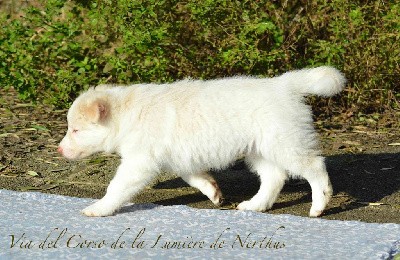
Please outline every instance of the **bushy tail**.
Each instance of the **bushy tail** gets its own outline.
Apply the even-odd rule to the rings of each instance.
[[[311,94],[316,95],[329,97],[339,93],[345,87],[346,80],[343,74],[338,70],[332,67],[326,66],[322,66],[316,68],[293,71],[288,72],[279,77],[280,82],[284,84],[288,88],[296,93],[296,94],[309,95]]]

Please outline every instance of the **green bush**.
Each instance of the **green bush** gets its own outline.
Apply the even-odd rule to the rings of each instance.
[[[399,107],[400,13],[400,5],[395,1],[346,1],[342,0],[286,1],[231,1],[223,0],[185,1],[161,0],[131,1],[127,0],[79,1],[50,0],[26,9],[22,17],[12,18],[7,14],[2,14],[0,20],[3,26],[0,36],[0,84],[4,87],[14,87],[24,99],[38,100],[62,107],[68,106],[80,90],[102,83],[169,82],[187,77],[206,79],[240,74],[270,76],[292,69],[326,64],[335,66],[344,72],[349,80],[347,91],[338,98],[333,99],[334,106],[327,106],[328,102],[313,98],[314,105],[327,114],[335,106],[337,110],[356,109],[364,113],[371,113]]]

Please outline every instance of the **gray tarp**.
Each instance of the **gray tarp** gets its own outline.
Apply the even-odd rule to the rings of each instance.
[[[353,221],[336,221],[306,218],[289,215],[277,215],[229,210],[196,209],[185,206],[160,206],[152,204],[128,205],[116,216],[101,218],[89,218],[80,214],[80,210],[90,204],[93,200],[37,193],[0,190],[0,259],[7,259],[80,259],[85,258],[92,259],[100,257],[106,259],[118,258],[143,259],[183,258],[188,259],[272,259],[387,259],[399,252],[400,224],[378,224]]]

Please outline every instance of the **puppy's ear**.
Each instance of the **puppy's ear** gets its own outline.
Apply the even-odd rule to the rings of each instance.
[[[109,118],[110,114],[110,105],[107,100],[99,98],[92,101],[84,107],[82,112],[87,119],[94,123],[103,123]]]

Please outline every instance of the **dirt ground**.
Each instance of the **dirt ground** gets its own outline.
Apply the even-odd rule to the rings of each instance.
[[[400,223],[400,112],[393,111],[378,118],[368,118],[362,122],[354,119],[351,113],[321,121],[316,121],[315,125],[319,132],[323,153],[327,158],[327,165],[334,190],[334,196],[322,218],[326,219],[349,220],[384,223],[389,222]],[[14,91],[0,90],[0,188],[21,191],[35,191],[81,197],[101,198],[119,163],[119,156],[99,154],[80,161],[67,161],[57,154],[56,149],[66,130],[66,110],[58,110],[42,105],[34,105],[19,101]],[[191,187],[172,174],[164,173],[132,200],[137,203],[148,202],[164,205],[173,205],[182,204],[198,208],[216,208],[213,204],[197,190]],[[223,192],[227,202],[221,209],[234,210],[236,205],[243,200],[251,197],[257,192],[259,184],[257,177],[249,172],[244,164],[239,161],[234,166],[223,171],[213,173]],[[301,216],[307,216],[311,203],[311,191],[307,182],[292,179],[285,186],[278,200],[268,214],[291,214]]]

